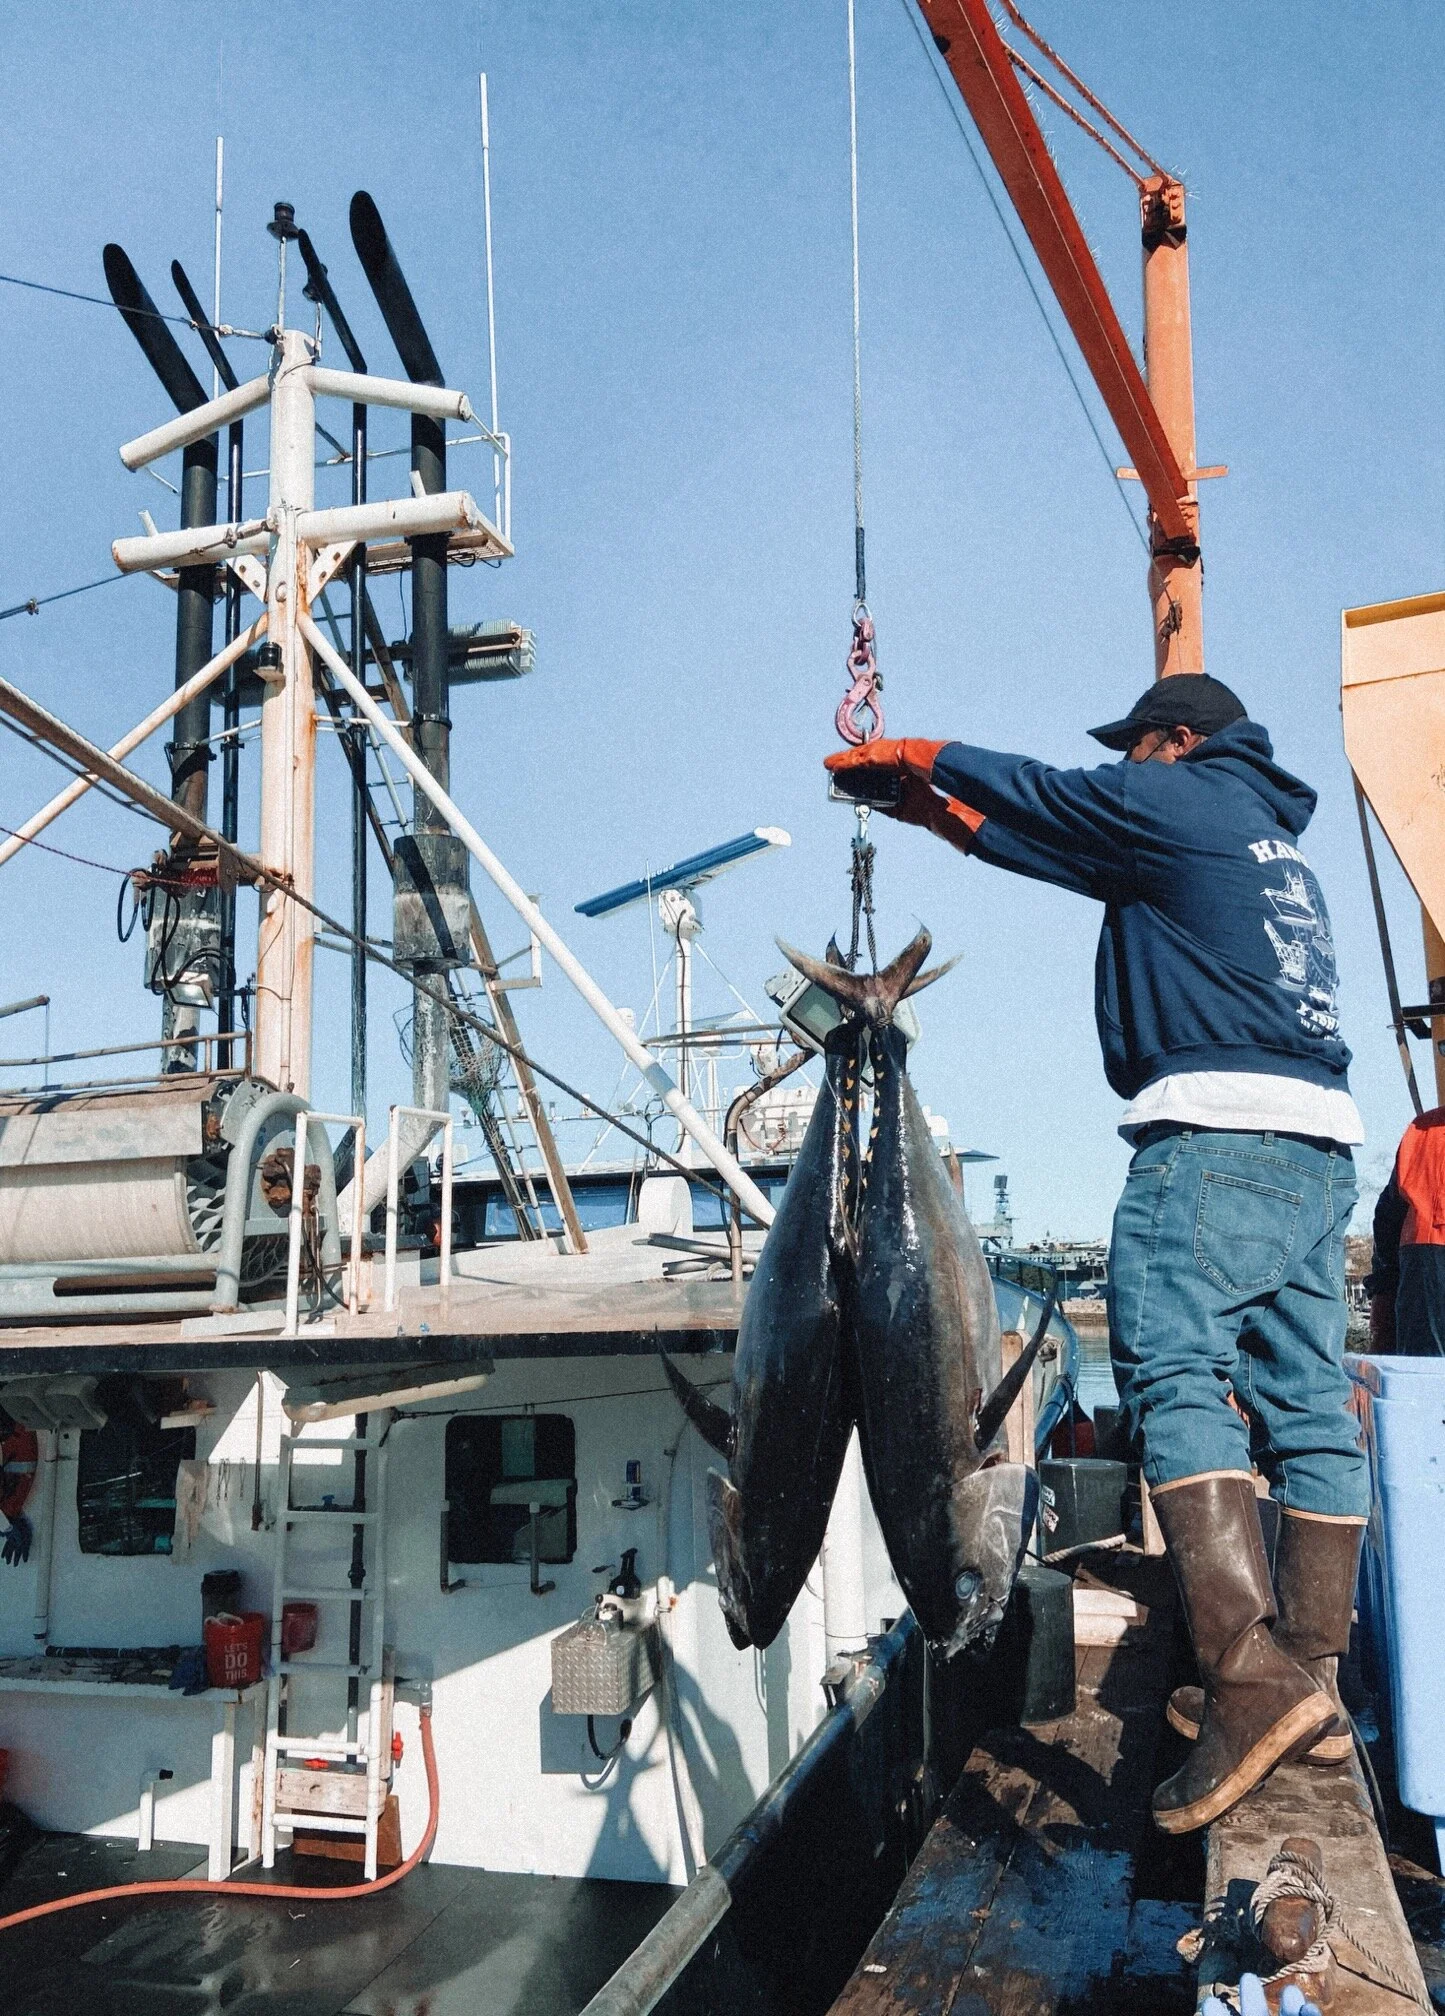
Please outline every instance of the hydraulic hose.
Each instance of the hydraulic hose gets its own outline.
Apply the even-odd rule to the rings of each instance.
[[[0,1917],[0,1933],[65,1910],[132,1897],[196,1893],[291,1900],[326,1901],[354,1899],[373,1895],[402,1881],[426,1856],[433,1845],[439,1821],[440,1793],[429,1705],[420,1710],[420,1738],[428,1786],[429,1806],[427,1825],[418,1846],[397,1868],[371,1882],[341,1886],[308,1886],[192,1879],[131,1883],[74,1894]]]

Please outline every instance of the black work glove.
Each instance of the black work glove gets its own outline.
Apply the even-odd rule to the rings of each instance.
[[[0,1551],[0,1559],[7,1565],[18,1565],[28,1560],[33,1540],[33,1529],[29,1521],[21,1514],[15,1514],[11,1521]]]

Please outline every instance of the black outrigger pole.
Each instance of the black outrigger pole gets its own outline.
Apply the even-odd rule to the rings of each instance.
[[[243,672],[240,664],[230,667],[222,684],[223,735],[221,761],[222,797],[222,836],[235,843],[239,832],[240,700]],[[218,1026],[225,1030],[236,1029],[237,996],[236,959],[236,893],[225,886],[220,891],[220,969],[218,989]],[[228,391],[238,389],[238,379],[179,260],[170,267],[173,283],[217,372],[221,385]],[[244,421],[238,419],[229,424],[227,439],[228,470],[227,523],[238,524],[242,516]],[[224,642],[229,645],[240,632],[242,583],[232,570],[226,569]],[[230,1067],[230,1042],[218,1046],[218,1065],[224,1069]]]
[[[124,250],[112,242],[104,247],[103,264],[111,296],[169,397],[181,413],[204,405],[208,397]],[[203,691],[175,715],[174,738],[169,747],[172,800],[204,824],[207,818],[207,772],[210,759],[210,694]],[[179,688],[212,657],[216,568],[205,564],[179,570],[174,684]],[[182,451],[181,529],[212,524],[216,518],[218,437],[212,434]],[[195,1068],[193,1051],[168,1050],[169,1068]],[[163,1034],[176,1034],[177,1007],[166,992]]]
[[[447,535],[431,534],[411,539],[413,732],[415,751],[443,788],[450,788]],[[357,191],[350,205],[350,226],[354,247],[407,376],[413,383],[442,386],[446,381],[373,199],[366,191]],[[419,888],[450,893],[466,881],[466,854],[423,792],[415,792],[413,839],[398,849]],[[446,1010],[428,990],[415,990],[413,1010],[413,1097],[419,1108],[445,1109],[450,1091],[449,1038]],[[415,486],[426,495],[446,490],[446,441],[443,423],[426,415],[411,416],[411,465]],[[463,962],[458,948],[439,947],[439,971]]]

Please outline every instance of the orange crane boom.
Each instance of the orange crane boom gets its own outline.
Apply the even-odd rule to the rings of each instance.
[[[1150,590],[1155,612],[1156,671],[1161,675],[1203,671],[1202,602],[1184,191],[1179,181],[1162,173],[1139,179],[1143,228],[1146,374],[1139,366],[986,0],[917,0],[921,13],[978,129],[1147,494],[1151,534]]]

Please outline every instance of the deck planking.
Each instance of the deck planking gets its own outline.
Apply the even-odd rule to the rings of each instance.
[[[833,2016],[1065,2016],[1106,2005],[1121,2016],[1175,2016],[1194,2007],[1193,1988],[1175,1943],[1199,1918],[1192,1890],[1198,1865],[1152,1832],[1148,1806],[1173,1659],[1173,1596],[1163,1562],[1113,1551],[1087,1557],[1092,1572],[1150,1604],[1146,1629],[1117,1647],[1078,1648],[1075,1712],[1055,1724],[994,1730],[978,1742],[888,1913],[834,2009]]]
[[[1424,1978],[1357,1758],[1348,1765],[1325,1770],[1299,1763],[1282,1767],[1209,1830],[1206,1861],[1206,1940],[1198,1965],[1198,2001],[1220,1985],[1237,1983],[1248,1945],[1237,1929],[1253,1889],[1283,1837],[1292,1835],[1309,1837],[1322,1847],[1326,1884],[1375,1953],[1412,1985],[1416,2001],[1369,1976],[1341,1968],[1330,2016],[1391,2016],[1429,2006]],[[1362,1963],[1343,1946],[1338,1957],[1351,1968]]]

